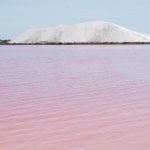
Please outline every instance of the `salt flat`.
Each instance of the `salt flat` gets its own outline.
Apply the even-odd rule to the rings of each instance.
[[[89,46],[84,45],[76,46],[72,45],[70,46],[0,46],[0,150],[88,150],[148,150],[150,149],[150,45],[104,45]]]

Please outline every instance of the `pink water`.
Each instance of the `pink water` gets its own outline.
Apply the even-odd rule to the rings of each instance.
[[[150,46],[139,45],[113,46],[96,46],[91,46],[0,46],[0,150],[150,150]]]

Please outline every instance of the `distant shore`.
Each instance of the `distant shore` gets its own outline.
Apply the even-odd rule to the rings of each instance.
[[[140,45],[146,44],[150,44],[150,42],[119,42],[121,43],[115,42],[111,42],[97,43],[93,42],[95,43],[0,43],[0,45],[133,45],[142,44]]]

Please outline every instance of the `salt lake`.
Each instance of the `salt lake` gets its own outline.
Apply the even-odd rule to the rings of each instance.
[[[150,150],[150,45],[65,45],[53,46],[47,45],[39,46],[41,45],[28,46],[11,45],[7,46],[0,46],[0,150],[111,150]]]

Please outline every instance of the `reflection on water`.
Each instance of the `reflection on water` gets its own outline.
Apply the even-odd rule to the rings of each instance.
[[[0,49],[0,150],[101,150],[150,150],[150,46],[139,45],[129,46],[124,46],[1,46]]]

